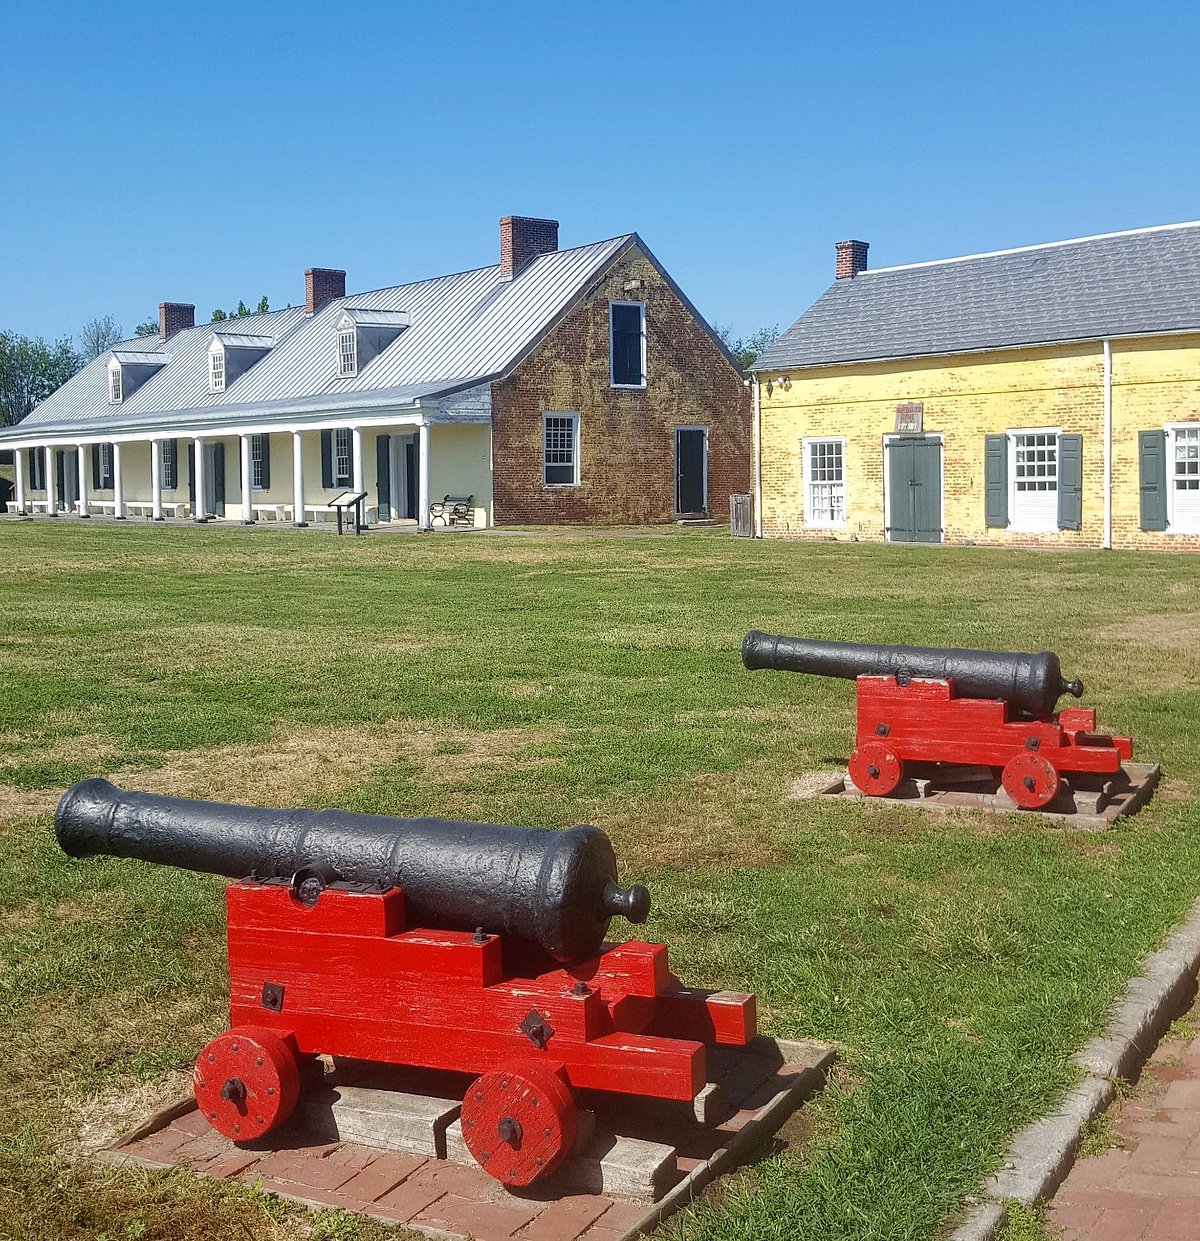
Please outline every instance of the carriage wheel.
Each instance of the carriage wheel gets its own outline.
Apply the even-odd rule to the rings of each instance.
[[[1059,790],[1060,778],[1056,769],[1047,759],[1033,751],[1023,751],[1009,760],[1002,772],[1002,786],[1019,808],[1032,810],[1042,808],[1054,799]]]
[[[236,1142],[255,1140],[286,1121],[294,1109],[299,1093],[299,1071],[296,1056],[284,1038],[270,1030],[254,1027],[239,1027],[220,1035],[207,1044],[196,1060],[193,1076],[193,1090],[199,1108],[214,1129]]]
[[[895,790],[903,777],[903,764],[891,748],[881,741],[870,740],[855,748],[848,763],[848,771],[854,785],[865,794],[872,796],[887,796]]]
[[[468,1149],[481,1167],[506,1186],[517,1188],[527,1186],[554,1170],[573,1150],[577,1131],[577,1108],[570,1088],[557,1066],[524,1060],[482,1075],[467,1089],[461,1113],[462,1132]]]

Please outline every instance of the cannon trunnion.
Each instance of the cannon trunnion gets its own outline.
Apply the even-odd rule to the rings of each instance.
[[[750,631],[743,640],[743,664],[750,669],[768,668],[855,680],[857,696],[856,742],[848,764],[848,776],[857,789],[870,796],[891,795],[917,764],[937,764],[994,768],[1000,772],[1000,784],[1018,809],[1033,810],[1048,806],[1062,789],[1064,773],[1117,773],[1132,754],[1132,739],[1096,732],[1096,711],[1075,706],[1054,712],[1062,695],[1082,696],[1082,682],[1063,678],[1058,658],[1052,651],[1035,654],[827,642]]]
[[[254,1141],[286,1121],[298,1103],[301,1065],[320,1054],[470,1074],[461,1114],[464,1140],[480,1166],[507,1186],[525,1187],[551,1172],[571,1153],[577,1137],[577,1088],[671,1100],[693,1100],[705,1083],[705,1044],[744,1045],[757,1034],[753,995],[685,988],[671,972],[663,944],[602,942],[611,915],[645,919],[650,895],[639,884],[621,890],[608,837],[590,826],[559,832],[427,819],[403,820],[326,811],[280,811],[188,801],[122,791],[102,780],[88,780],[68,789],[55,816],[59,841],[74,856],[107,853],[239,876],[226,890],[231,1028],[209,1042],[196,1059],[193,1086],[198,1106],[213,1127],[234,1141]]]

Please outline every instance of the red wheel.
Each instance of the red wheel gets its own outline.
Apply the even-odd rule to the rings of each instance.
[[[571,1090],[556,1066],[527,1060],[482,1075],[468,1088],[460,1115],[465,1144],[481,1167],[503,1184],[515,1188],[527,1186],[554,1170],[573,1149],[577,1131],[577,1109]]]
[[[193,1089],[198,1106],[213,1128],[234,1141],[250,1141],[258,1138],[288,1119],[296,1104],[299,1092],[299,1071],[295,1055],[286,1041],[274,1031],[256,1027],[240,1027],[227,1032],[210,1041],[197,1058],[193,1076]]]
[[[1040,809],[1053,800],[1059,790],[1060,780],[1058,772],[1048,760],[1035,752],[1026,750],[1013,757],[1005,766],[1002,773],[1002,786],[1018,807],[1025,809]]]
[[[848,771],[854,785],[865,794],[872,796],[887,796],[895,790],[903,775],[903,764],[891,748],[881,741],[870,740],[855,748],[849,760]]]

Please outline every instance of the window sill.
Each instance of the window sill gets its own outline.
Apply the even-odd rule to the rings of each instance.
[[[556,491],[578,489],[582,484],[578,482],[570,483],[547,483],[543,482],[542,486],[544,490]]]
[[[610,383],[610,388],[614,390],[635,391],[643,391],[647,389],[647,384],[644,380],[641,384],[626,384]]]

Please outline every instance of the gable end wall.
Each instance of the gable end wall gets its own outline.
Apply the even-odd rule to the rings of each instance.
[[[749,491],[751,395],[742,379],[694,316],[640,250],[634,248],[618,261],[534,353],[509,376],[493,385],[493,469],[496,524],[645,524],[671,521],[675,508],[674,428],[682,424],[709,428],[708,512],[719,521],[727,518],[729,493]],[[646,306],[646,388],[637,392],[610,387],[608,301],[643,301]],[[580,485],[568,488],[543,486],[542,415],[548,412],[577,413],[580,417]],[[625,289],[630,281],[641,281],[641,288]]]

